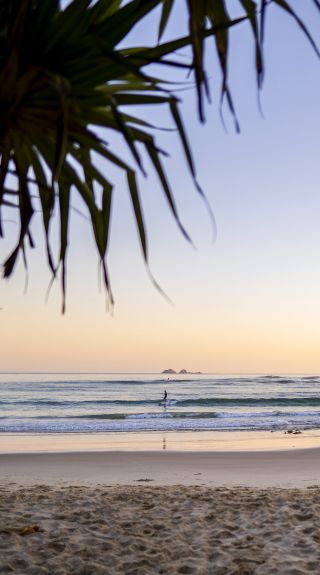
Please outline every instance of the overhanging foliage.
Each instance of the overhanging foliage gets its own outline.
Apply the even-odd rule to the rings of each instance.
[[[66,257],[69,238],[70,190],[75,188],[87,207],[109,297],[113,301],[106,259],[108,246],[113,185],[108,176],[108,165],[112,164],[125,174],[138,230],[143,256],[148,264],[148,248],[136,170],[143,170],[141,150],[150,158],[174,218],[185,237],[190,239],[179,217],[171,187],[162,162],[164,152],[157,146],[154,127],[141,117],[130,113],[130,106],[168,106],[199,194],[203,194],[197,182],[192,156],[179,107],[179,101],[173,90],[166,87],[162,71],[164,66],[178,66],[194,73],[200,121],[204,121],[204,98],[209,95],[209,87],[204,65],[204,47],[207,36],[213,36],[222,72],[221,100],[225,97],[238,129],[238,123],[228,81],[228,54],[229,38],[232,28],[245,20],[249,22],[254,44],[257,85],[261,88],[264,68],[263,57],[264,28],[266,11],[270,4],[275,4],[295,19],[317,52],[317,47],[303,23],[285,0],[261,1],[259,6],[252,0],[238,0],[243,14],[236,19],[230,18],[225,0],[185,0],[190,17],[189,27],[184,36],[169,42],[161,41],[172,11],[179,8],[183,0],[73,0],[63,9],[58,0],[0,0],[0,208],[11,208],[17,211],[20,224],[19,238],[3,265],[4,277],[12,276],[20,250],[26,263],[26,245],[35,245],[31,227],[36,192],[41,208],[48,262],[54,278],[61,264],[63,306],[65,310],[66,272]],[[159,42],[157,46],[123,48],[123,40],[139,22],[159,5],[162,6],[159,25]],[[112,139],[112,132],[120,133],[134,160],[135,169],[115,152],[109,142],[98,135],[97,128],[106,128]],[[50,227],[54,211],[58,213],[60,224],[60,244],[59,263],[55,262],[50,243]],[[182,64],[167,57],[185,46],[191,46],[193,56],[190,63]],[[161,64],[159,78],[149,75],[148,66],[155,63]],[[94,154],[103,159],[105,168],[99,169],[92,158]],[[96,185],[102,190],[102,202],[97,200]],[[0,213],[0,236],[4,236],[5,230]],[[9,187],[13,178],[17,186]],[[319,0],[311,0],[319,8]]]

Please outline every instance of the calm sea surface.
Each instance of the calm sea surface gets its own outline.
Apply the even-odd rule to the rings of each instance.
[[[65,432],[81,432],[175,430],[262,430],[294,428],[320,428],[320,376],[227,376],[199,375],[169,376],[150,374],[69,374],[0,374],[0,432],[32,432],[36,433]],[[162,401],[165,388],[169,395],[165,406]]]

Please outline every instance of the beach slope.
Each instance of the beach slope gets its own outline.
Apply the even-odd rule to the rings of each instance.
[[[320,555],[320,491],[318,487],[307,489],[291,489],[210,488],[199,486],[154,487],[138,484],[130,487],[80,487],[50,488],[41,485],[33,488],[5,489],[0,490],[0,513],[1,517],[0,536],[1,574],[46,575],[53,573],[57,575],[141,575],[171,574],[208,575],[267,575],[284,574],[289,575],[318,574]]]
[[[162,451],[128,452],[120,451],[64,453],[0,454],[0,483],[4,485],[12,482],[25,486],[39,484],[54,485],[135,485],[139,482],[148,482],[154,485],[199,485],[214,486],[281,487],[302,487],[320,485],[320,448],[315,448],[304,449],[255,451],[201,452],[168,452]]]

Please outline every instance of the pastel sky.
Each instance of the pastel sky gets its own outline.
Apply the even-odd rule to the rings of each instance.
[[[21,260],[13,279],[0,282],[0,371],[158,371],[168,367],[219,373],[320,372],[320,227],[319,160],[320,121],[319,106],[320,84],[320,61],[295,23],[278,9],[271,8],[267,22],[266,47],[266,77],[261,99],[264,117],[259,113],[253,68],[252,44],[246,24],[234,29],[232,37],[230,78],[242,133],[235,134],[227,109],[225,113],[228,133],[224,131],[219,114],[219,75],[216,60],[208,48],[213,104],[207,107],[207,124],[199,126],[193,90],[182,92],[184,116],[196,163],[199,180],[211,204],[217,223],[217,239],[212,244],[210,220],[189,176],[179,142],[174,133],[159,132],[159,141],[169,149],[171,156],[166,163],[181,216],[197,247],[195,251],[182,237],[171,216],[155,176],[151,171],[147,179],[140,177],[145,217],[149,236],[151,271],[174,304],[168,304],[151,283],[143,263],[127,191],[122,177],[115,176],[118,185],[114,202],[109,262],[115,305],[113,316],[106,312],[105,295],[99,289],[97,260],[87,222],[75,214],[72,219],[72,240],[70,249],[66,316],[60,314],[61,298],[59,283],[53,286],[47,304],[45,297],[50,278],[45,258],[40,225],[35,217],[34,234],[40,247],[29,254],[29,286],[24,295],[25,274]],[[303,2],[303,19],[318,38],[320,17],[311,1]],[[154,19],[150,18],[130,39],[135,42],[153,42],[155,37]],[[166,110],[139,113],[161,125],[171,124]],[[168,29],[167,38],[176,36],[185,15],[181,7]],[[2,241],[0,255],[3,262],[9,248],[9,241]],[[6,228],[12,241],[18,228],[9,221]]]

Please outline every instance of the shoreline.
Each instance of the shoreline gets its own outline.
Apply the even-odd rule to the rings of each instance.
[[[79,434],[0,434],[0,485],[14,484],[28,486],[43,484],[51,486],[74,485],[90,486],[99,485],[177,485],[200,485],[210,487],[228,486],[267,487],[295,487],[320,486],[320,430],[309,430],[297,435],[280,432],[162,432]]]
[[[298,434],[288,433],[283,430],[271,431],[168,431],[111,432],[89,433],[0,433],[0,456],[6,454],[64,453],[93,452],[113,452],[117,451],[132,452],[200,452],[246,452],[277,451],[297,449],[310,449],[320,447],[320,429],[307,429]]]

